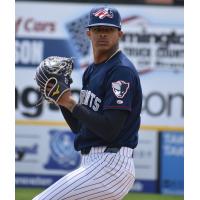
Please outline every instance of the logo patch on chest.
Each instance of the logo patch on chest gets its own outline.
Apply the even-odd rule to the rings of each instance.
[[[117,98],[123,98],[127,92],[129,88],[129,84],[130,85],[127,81],[127,84],[125,81],[119,80],[115,82],[112,82],[112,88],[114,93]]]

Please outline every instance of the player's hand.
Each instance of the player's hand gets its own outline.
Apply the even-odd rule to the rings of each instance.
[[[73,98],[70,90],[65,92],[64,92],[62,96],[60,98],[58,102],[58,105],[66,107],[68,110],[72,111],[74,107],[76,104],[76,103]],[[48,83],[47,88],[48,93],[52,88],[54,85],[52,83]]]
[[[62,96],[60,98],[58,102],[58,105],[63,106],[72,112],[76,104],[75,100],[73,98],[70,90],[65,92],[64,92]]]
[[[72,58],[61,57],[55,56],[50,56],[42,61],[38,67],[36,68],[35,79],[36,82],[39,87],[40,92],[42,93],[42,96],[41,103],[44,99],[51,103],[58,105],[59,98],[63,95],[63,93],[69,90],[70,90],[70,86],[73,81],[72,80],[71,75],[73,68],[73,62]]]
[[[46,89],[48,93],[50,90],[51,90],[54,85],[55,84],[49,83],[47,85],[47,89]]]

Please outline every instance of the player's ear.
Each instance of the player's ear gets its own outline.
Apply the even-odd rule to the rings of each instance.
[[[121,31],[122,30],[118,31],[118,33],[120,39],[123,35],[123,32]]]
[[[90,39],[91,34],[90,30],[87,30],[86,33],[89,39]]]

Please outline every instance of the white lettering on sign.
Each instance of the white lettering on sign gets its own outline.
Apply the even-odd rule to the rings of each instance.
[[[22,41],[16,40],[15,45],[15,63],[28,64],[39,64],[42,60],[43,59],[44,45],[42,41],[35,40],[29,41],[31,40],[24,40]]]

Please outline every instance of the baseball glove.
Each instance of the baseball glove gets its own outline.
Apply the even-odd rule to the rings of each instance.
[[[71,74],[73,69],[73,62],[72,58],[68,58],[55,56],[51,56],[43,60],[37,68],[36,71],[35,79],[42,95],[41,102],[45,99],[49,102],[51,103],[55,103],[57,106],[57,103],[64,92],[68,91],[70,89],[70,85],[72,82]]]

